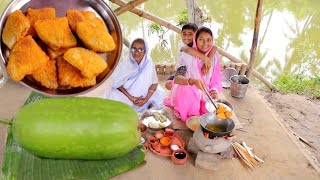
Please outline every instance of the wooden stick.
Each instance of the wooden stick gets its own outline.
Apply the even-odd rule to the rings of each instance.
[[[254,155],[254,159],[261,163],[264,163],[264,161],[258,157],[259,156]]]
[[[235,145],[238,149],[247,159],[253,166],[258,164],[258,163],[254,158],[249,155],[249,154],[245,149],[245,148],[238,143],[237,142],[233,144],[235,144]]]
[[[246,144],[245,142],[242,142],[243,147],[244,147],[251,157],[254,157],[254,155]]]
[[[293,133],[294,135],[298,137],[298,139],[310,147],[316,150],[318,150],[306,140],[300,136],[295,133]]]
[[[115,10],[114,9],[114,13],[118,16],[126,12],[127,11],[128,11],[145,2],[146,1],[148,0],[134,0],[132,1],[131,1],[125,5],[120,7]]]
[[[250,164],[252,163],[250,163],[244,159],[240,152],[239,151],[235,146],[236,145],[231,144],[234,150],[239,158],[240,162],[247,168],[251,168],[249,169],[254,170],[252,165]]]
[[[247,69],[247,65],[246,64],[242,64],[240,70],[239,75],[245,75],[245,73]]]
[[[246,74],[248,78],[251,78],[253,67],[253,66],[255,59],[257,45],[259,34],[260,25],[261,19],[261,15],[263,0],[258,0],[257,8],[256,11],[255,24],[253,37],[252,46],[250,52],[249,68]]]
[[[174,31],[180,34],[181,33],[181,29],[178,27],[156,16],[146,12],[140,9],[136,8],[133,8],[129,11],[141,17],[143,17],[156,23]],[[120,6],[123,6],[127,4],[125,1],[119,0],[110,0],[110,2],[114,3]]]
[[[127,47],[129,48],[130,46],[130,42],[127,40],[129,39],[123,38],[123,44]]]

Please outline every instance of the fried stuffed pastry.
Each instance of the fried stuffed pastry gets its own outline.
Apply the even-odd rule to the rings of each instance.
[[[32,77],[43,86],[44,86],[49,89],[57,89],[58,87],[57,75],[56,60],[49,60],[46,65],[42,66],[38,68],[32,73]]]
[[[22,80],[26,75],[30,75],[31,74],[38,68],[42,66],[45,66],[49,59],[49,58],[36,42],[33,40],[32,36],[29,35],[23,38],[15,45],[10,54],[8,63],[7,68],[8,73],[13,80],[18,81]]]
[[[60,85],[68,87],[87,87],[94,86],[96,83],[96,77],[88,78],[82,75],[80,71],[81,70],[79,70],[70,64],[61,57],[60,57],[58,58],[57,59],[58,77],[58,81]]]
[[[70,27],[73,32],[76,32],[76,24],[82,21],[87,20],[91,20],[96,18],[95,14],[93,12],[89,11],[82,11],[74,9],[69,9],[66,14],[68,21]]]
[[[72,33],[69,27],[67,18],[65,17],[61,17],[63,18],[57,18],[42,20],[38,20],[34,25],[36,31],[40,39],[46,43],[49,47],[55,50],[62,48],[66,48],[75,47],[77,43],[76,39]]]
[[[111,35],[109,34],[107,29],[103,21],[104,20],[102,20],[98,18],[94,18],[96,19],[89,20],[85,20],[78,23],[77,22],[76,28],[76,32],[78,36],[88,49],[90,49],[96,52],[108,52],[114,50],[116,46],[114,41]]]
[[[5,44],[6,44],[9,49],[12,49],[15,44],[26,35],[30,27],[30,22],[28,18],[19,10],[17,10],[10,14],[5,24],[2,35],[2,39],[4,43]]]
[[[49,54],[50,59],[56,59],[56,58],[61,56],[69,49],[71,48],[62,48],[55,50],[52,49],[48,47],[47,50],[48,56]]]
[[[36,21],[41,20],[49,19],[54,18],[56,17],[55,13],[55,9],[54,8],[50,8],[34,9],[29,8],[27,11],[26,16],[30,21],[31,26],[27,34],[30,35],[34,36],[33,37],[37,36],[37,34],[34,28],[34,25]]]
[[[74,48],[72,48],[65,52],[63,56],[64,59],[69,63],[81,71],[81,74],[85,76],[86,77],[91,78],[101,73],[107,68],[107,64],[105,60],[98,54],[93,51],[84,48],[78,47]]]

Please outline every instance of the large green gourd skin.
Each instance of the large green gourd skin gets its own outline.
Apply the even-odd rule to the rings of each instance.
[[[140,138],[140,131],[137,129],[138,125],[138,115],[131,107],[123,103],[115,101],[97,98],[81,97],[73,97],[69,98],[47,98],[27,105],[21,108],[15,117],[13,124],[13,130],[15,138],[20,145],[34,154],[41,157],[63,159],[108,159],[120,157],[129,152],[139,144]]]

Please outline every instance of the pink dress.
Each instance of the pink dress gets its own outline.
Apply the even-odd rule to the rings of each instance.
[[[181,121],[185,121],[192,116],[196,116],[204,114],[208,112],[205,107],[205,102],[208,100],[204,92],[198,89],[195,85],[191,86],[187,85],[182,85],[174,84],[174,81],[172,81],[172,88],[169,96],[164,99],[164,103],[165,105],[173,108],[176,116],[180,117]],[[179,63],[187,66],[187,72],[186,76],[190,78],[201,79],[205,83],[206,87],[209,92],[214,89],[220,94],[222,90],[222,80],[220,64],[219,54],[217,51],[212,60],[212,65],[210,70],[207,75],[203,75],[201,71],[201,67],[203,66],[203,60],[189,55],[180,56],[184,59],[179,59]],[[205,54],[208,55],[211,49]],[[196,46],[193,47],[197,50]],[[195,45],[195,39],[194,42]]]

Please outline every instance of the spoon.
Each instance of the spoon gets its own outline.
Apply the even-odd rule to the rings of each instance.
[[[202,85],[201,84],[202,88],[209,99],[214,106],[216,108],[214,109],[218,109],[214,101],[208,92],[206,88]]]

